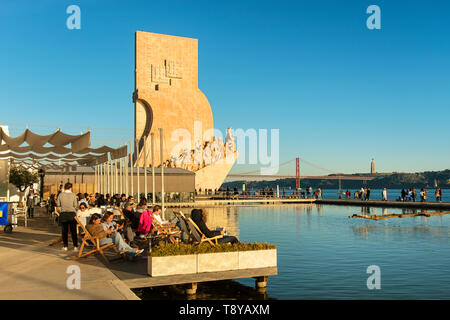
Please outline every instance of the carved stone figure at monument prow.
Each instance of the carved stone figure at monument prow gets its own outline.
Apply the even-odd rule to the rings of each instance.
[[[211,108],[207,99],[198,87],[198,40],[189,38],[136,31],[135,36],[135,90],[133,94],[133,101],[135,105],[135,143],[138,150],[134,165],[142,167],[146,158],[146,165],[150,164],[149,156],[151,152],[147,149],[144,156],[144,143],[153,132],[155,144],[155,163],[161,163],[159,143],[160,139],[159,127],[163,129],[164,148],[162,156],[165,166],[181,168],[196,172],[196,187],[214,189],[219,188],[235,161],[237,157],[232,134],[229,127],[225,143],[221,139],[211,138],[207,142],[202,141],[205,133],[213,131],[213,117]],[[184,149],[177,154],[172,154],[179,142],[171,136],[178,133],[190,136],[190,147]],[[204,178],[206,170],[209,177]]]

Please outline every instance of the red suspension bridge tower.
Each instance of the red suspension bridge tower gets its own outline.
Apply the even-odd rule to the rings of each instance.
[[[300,189],[300,159],[298,156],[296,159],[296,189]]]

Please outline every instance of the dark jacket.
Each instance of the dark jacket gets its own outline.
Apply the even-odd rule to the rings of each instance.
[[[201,211],[197,209],[193,209],[191,215],[191,217],[194,222],[205,236],[209,238],[221,235],[221,231],[212,231],[207,227],[205,223],[202,219],[202,213]]]
[[[130,210],[123,209],[122,211],[124,215],[131,223],[131,228],[134,229],[138,229],[139,225],[140,215],[141,214],[133,210],[129,211]]]

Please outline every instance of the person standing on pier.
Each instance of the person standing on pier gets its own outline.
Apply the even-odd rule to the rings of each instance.
[[[413,188],[412,191],[412,197],[414,203],[417,197],[417,193],[416,188]]]
[[[76,195],[71,191],[73,185],[69,182],[67,182],[64,187],[64,191],[60,193],[57,199],[57,205],[60,209],[60,215],[59,219],[62,228],[63,250],[66,251],[68,250],[68,232],[70,227],[71,236],[74,248],[74,252],[78,250],[78,242],[76,228],[77,224],[74,218],[76,214],[78,204]]]
[[[370,200],[370,188],[368,188],[366,194],[366,200]]]
[[[406,192],[403,188],[401,191],[401,200],[404,201],[405,201],[406,193]]]
[[[382,192],[382,199],[383,201],[387,201],[387,191],[385,187]]]
[[[436,202],[439,202],[440,200],[440,188],[437,188],[435,191]]]
[[[31,184],[29,188],[29,191],[27,197],[28,216],[28,218],[33,218],[34,216],[34,201],[35,197],[37,194],[34,189],[33,186],[33,184]]]

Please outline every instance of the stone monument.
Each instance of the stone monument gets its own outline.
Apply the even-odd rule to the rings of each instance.
[[[237,156],[234,139],[228,127],[225,143],[221,138],[212,137],[209,133],[214,131],[212,109],[207,99],[198,87],[198,40],[190,38],[136,31],[135,36],[135,90],[133,94],[133,101],[135,105],[135,139],[138,149],[135,166],[144,167],[144,159],[147,166],[151,165],[149,148],[150,144],[150,134],[153,133],[155,138],[155,166],[160,166],[161,160],[159,143],[160,139],[158,128],[163,128],[164,147],[162,157],[167,166],[181,168],[196,172],[196,189],[218,189],[236,160]],[[144,156],[144,144],[147,140],[146,153]],[[182,142],[177,139],[178,135],[183,135]]]

